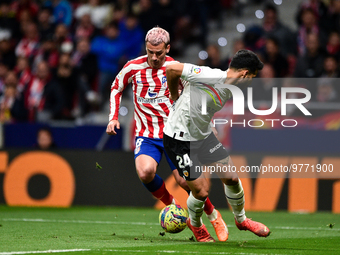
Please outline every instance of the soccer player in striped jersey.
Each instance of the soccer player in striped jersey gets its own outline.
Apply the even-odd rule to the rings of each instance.
[[[205,177],[203,167],[215,169],[228,169],[233,163],[228,153],[212,132],[210,123],[215,113],[220,110],[232,96],[231,90],[218,86],[225,83],[241,87],[248,83],[263,67],[263,63],[259,59],[255,53],[247,50],[239,50],[232,59],[227,71],[189,64],[175,63],[168,65],[166,71],[171,99],[175,100],[171,109],[164,131],[163,141],[166,152],[179,171],[180,175],[185,179],[192,191],[187,200],[189,215],[187,224],[199,242],[213,242],[214,240],[207,230],[201,219],[203,206],[210,189],[209,181]],[[236,225],[240,230],[248,230],[261,237],[267,237],[270,233],[269,229],[262,223],[253,221],[245,216],[244,203],[244,191],[236,172],[230,171],[215,171],[223,184],[226,198],[233,211]],[[176,87],[180,78],[189,82],[184,88],[180,96]],[[206,113],[202,115],[202,105],[203,97],[206,104]]]
[[[134,116],[136,123],[135,133],[136,137],[135,150],[134,149],[136,170],[139,177],[144,186],[157,198],[161,200],[165,205],[177,202],[166,188],[163,180],[160,176],[156,174],[157,167],[161,159],[163,152],[172,170],[177,183],[189,193],[190,189],[183,178],[181,178],[176,168],[167,155],[164,150],[163,143],[163,129],[170,111],[172,101],[168,98],[170,94],[168,89],[166,77],[166,66],[170,63],[175,63],[174,59],[166,55],[170,49],[170,40],[169,33],[160,27],[156,27],[148,31],[145,39],[147,55],[142,56],[127,62],[115,79],[111,88],[109,121],[106,132],[110,135],[116,135],[115,128],[120,129],[120,124],[118,118],[118,114],[123,90],[132,83],[134,107],[135,105]],[[214,228],[219,240],[225,242],[228,238],[228,229],[220,214],[211,203],[208,198],[205,202],[204,209]]]

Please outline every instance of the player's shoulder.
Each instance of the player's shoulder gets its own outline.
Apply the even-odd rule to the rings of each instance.
[[[188,73],[189,74],[198,75],[202,75],[212,73],[216,74],[217,73],[221,73],[226,74],[226,72],[218,68],[212,68],[208,66],[202,66],[189,63],[185,63],[184,65]]]
[[[179,62],[175,60],[171,57],[167,55],[166,54],[165,64],[175,63],[179,63]]]
[[[123,68],[125,68],[138,69],[147,67],[147,55],[143,55],[145,56],[141,56],[131,60],[126,63]]]
[[[173,58],[167,55],[166,56],[166,61],[175,61]],[[177,60],[176,62],[178,62]]]

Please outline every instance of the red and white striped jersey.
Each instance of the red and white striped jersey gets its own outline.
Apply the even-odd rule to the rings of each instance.
[[[159,69],[152,69],[147,62],[147,54],[127,62],[115,79],[111,87],[110,104],[110,111],[109,120],[117,120],[123,90],[125,89],[128,84],[132,83],[134,106],[134,116],[136,123],[136,127],[135,132],[136,136],[140,136],[152,138],[163,138],[163,129],[168,117],[171,104],[169,97],[169,92],[166,79],[166,65],[174,61],[175,60],[167,55],[164,65]]]

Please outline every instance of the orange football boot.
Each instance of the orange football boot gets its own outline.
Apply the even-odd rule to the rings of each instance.
[[[192,226],[190,222],[190,218],[188,216],[186,223],[189,228],[193,233],[195,237],[198,242],[215,242],[214,238],[210,235],[206,228],[204,224],[203,223],[201,227],[196,227]]]
[[[227,226],[222,218],[222,217],[219,211],[215,209],[217,212],[217,219],[212,221],[210,221],[214,228],[219,241],[227,241],[229,233],[228,230]]]
[[[248,230],[260,237],[267,237],[271,233],[268,227],[263,224],[259,222],[254,221],[248,218],[246,218],[242,223],[238,223],[235,218],[235,223],[238,229],[241,230]]]

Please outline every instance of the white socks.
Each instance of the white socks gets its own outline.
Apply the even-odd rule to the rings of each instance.
[[[187,203],[190,220],[191,225],[195,227],[198,227],[202,226],[203,223],[201,217],[203,213],[205,200],[204,202],[195,198],[192,194],[192,192],[190,192],[190,194],[187,200]]]
[[[236,185],[224,185],[225,195],[228,202],[232,208],[236,221],[239,223],[243,222],[246,218],[245,214],[244,205],[245,201],[243,188],[240,180]],[[193,196],[191,191],[187,201],[188,209],[191,225],[195,227],[200,227],[203,223],[201,218],[203,213],[204,205],[205,201],[198,200]],[[217,218],[217,211],[214,209],[211,215],[206,215],[211,222]]]
[[[213,221],[217,219],[217,212],[215,208],[212,213],[209,215],[208,214],[206,215],[209,220],[209,221]]]
[[[233,212],[238,223],[242,222],[246,219],[244,207],[245,200],[244,197],[244,193],[242,185],[240,179],[237,185],[225,185],[224,183],[224,187],[226,198],[228,202],[232,208]]]

